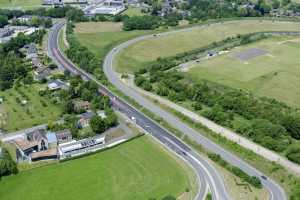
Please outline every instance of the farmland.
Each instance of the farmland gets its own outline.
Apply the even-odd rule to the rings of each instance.
[[[234,36],[238,34],[244,34],[252,32],[265,31],[300,31],[300,23],[271,21],[265,20],[241,20],[239,21],[231,21],[209,25],[209,26],[195,28],[195,29],[157,37],[142,41],[132,45],[122,52],[120,54],[117,58],[116,65],[116,70],[120,72],[132,72],[138,69],[146,62],[152,61],[159,57],[166,57],[205,46],[213,42],[222,40],[230,36]]]
[[[231,87],[245,89],[259,95],[272,97],[287,103],[292,106],[299,106],[300,98],[300,94],[298,89],[300,86],[300,72],[298,67],[300,63],[300,59],[298,54],[300,47],[300,37],[284,37],[274,37],[236,48],[230,52],[204,61],[192,66],[187,73],[187,77],[195,81],[202,79],[204,79],[226,85]],[[246,60],[243,61],[235,57],[235,55],[242,52],[254,48],[261,49],[267,52],[267,54]]]
[[[87,22],[83,23],[77,23],[75,30],[75,35],[79,42],[93,52],[98,58],[103,59],[107,52],[111,49],[116,45],[120,43],[135,37],[148,33],[148,31],[122,31],[122,23],[104,22]]]
[[[16,88],[9,89],[3,92],[0,92],[0,96],[3,100],[3,102],[0,106],[0,118],[1,122],[0,124],[2,128],[8,131],[13,131],[30,127],[44,123],[53,120],[57,120],[61,112],[61,108],[57,105],[52,104],[47,98],[41,97],[38,93],[39,89],[45,87],[39,84],[35,84],[30,86],[20,86],[17,91]],[[26,100],[26,104],[22,105],[22,101]]]
[[[143,137],[109,150],[86,157],[78,159],[22,172],[17,175],[4,178],[0,183],[0,195],[2,199],[27,200],[52,199],[59,200],[75,199],[103,199],[111,200],[126,199],[134,200],[147,199],[161,199],[166,196],[171,195],[177,197],[184,193],[185,189],[190,188],[191,175],[189,169],[178,160],[172,158],[170,154],[160,147],[150,138],[143,136]]]

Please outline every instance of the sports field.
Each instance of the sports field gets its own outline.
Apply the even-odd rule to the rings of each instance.
[[[15,88],[9,89],[3,92],[0,92],[0,96],[3,100],[3,103],[0,103],[0,127],[8,131],[14,131],[26,128],[45,123],[47,123],[52,120],[58,120],[61,113],[61,108],[57,105],[52,104],[48,99],[39,95],[38,92],[43,86],[39,84],[35,84],[33,85],[20,87],[18,92]],[[22,105],[22,101],[26,100],[26,104]],[[22,96],[24,93],[26,97]]]
[[[88,48],[99,58],[103,59],[110,49],[111,49],[116,45],[132,38],[148,33],[150,31],[122,31],[122,23],[106,22],[85,22],[83,23],[76,23],[75,34],[77,38],[80,43]]]
[[[299,107],[300,99],[300,67],[300,59],[299,55],[300,47],[300,37],[282,37],[278,36],[236,48],[230,52],[201,62],[192,67],[187,73],[187,77],[195,81],[202,79],[208,80],[233,87],[249,90],[258,95],[272,97],[287,103],[293,106]],[[262,54],[254,57],[253,50]],[[251,52],[252,56],[248,57]]]
[[[118,72],[131,72],[136,70],[146,62],[155,60],[156,58],[170,56],[186,51],[205,46],[213,42],[222,40],[227,37],[239,34],[244,34],[252,32],[265,31],[300,31],[300,23],[286,22],[275,22],[264,20],[265,21],[257,20],[242,20],[238,21],[232,21],[210,25],[205,27],[199,27],[189,31],[186,31],[164,36],[160,36],[136,43],[123,51],[118,57],[116,63]]]
[[[11,8],[18,9],[31,9],[36,8],[41,6],[41,0],[0,0],[0,8],[6,8],[13,9]]]
[[[102,199],[109,200],[142,200],[155,199],[159,200],[169,195],[176,197],[180,196],[191,183],[192,177],[191,171],[180,161],[174,158],[160,146],[146,135],[140,138],[119,146],[110,150],[79,159],[26,171],[22,172],[18,175],[5,178],[0,181],[0,195],[2,200],[39,200],[43,199],[52,200],[68,200],[81,199],[98,200]]]

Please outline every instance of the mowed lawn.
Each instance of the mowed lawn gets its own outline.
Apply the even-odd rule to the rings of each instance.
[[[75,35],[81,44],[85,46],[95,54],[98,58],[103,59],[108,52],[115,46],[120,43],[125,42],[125,41],[150,32],[151,31],[123,31],[122,29],[123,23],[105,22],[85,22],[83,23],[77,23],[75,30]]]
[[[299,107],[300,103],[300,59],[299,55],[300,49],[300,37],[287,37],[278,36],[260,41],[249,45],[236,48],[230,52],[204,61],[192,67],[187,73],[187,77],[195,81],[202,79],[208,80],[236,88],[246,89],[251,91],[258,95],[272,97],[287,103],[292,106]],[[268,54],[260,56],[244,61],[239,60],[234,56],[238,53],[243,52],[252,48],[256,48],[264,50],[268,52]]]
[[[41,6],[42,0],[0,0],[0,8],[8,8],[13,9],[11,8],[20,9],[31,9],[36,8]]]
[[[50,102],[48,98],[42,97],[38,94],[39,89],[44,86],[37,84],[27,86],[22,86],[19,90],[26,95],[28,99],[22,96],[20,92],[13,88],[0,92],[0,97],[4,99],[4,102],[0,106],[0,127],[10,132],[30,127],[41,124],[46,123],[53,120],[58,120],[62,110],[59,105],[55,105]],[[25,100],[28,102],[23,106],[17,99],[21,101]]]
[[[160,57],[172,56],[182,52],[187,51],[205,46],[215,41],[219,41],[227,37],[239,34],[244,34],[252,32],[265,31],[300,31],[300,23],[288,22],[274,22],[266,20],[242,20],[238,21],[232,21],[210,25],[203,27],[199,27],[192,30],[177,33],[144,40],[132,45],[119,54],[116,63],[116,70],[120,72],[133,72],[143,65],[143,63],[154,60]]]
[[[39,200],[43,199],[52,200],[81,200],[85,199],[92,200],[142,200],[155,199],[160,200],[167,195],[180,196],[190,184],[191,173],[180,161],[176,160],[167,152],[155,142],[146,136],[140,138],[106,151],[75,160],[39,168],[22,172],[18,175],[5,178],[0,181],[0,197],[4,200]]]

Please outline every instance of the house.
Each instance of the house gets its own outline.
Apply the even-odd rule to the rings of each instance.
[[[77,100],[75,100],[73,101],[74,109],[77,113],[78,112],[90,110],[90,103],[87,101]]]
[[[82,114],[81,114],[79,119],[77,123],[78,127],[80,128],[84,128],[89,126],[89,123],[91,119],[95,114],[96,113],[91,112],[87,112]]]
[[[40,67],[44,66],[43,65],[38,57],[33,57],[31,60],[32,66],[34,69]]]
[[[11,36],[14,32],[15,31],[9,28],[0,28],[0,38]]]
[[[48,143],[48,148],[50,149],[57,148],[58,142],[56,135],[54,132],[47,132],[46,136]]]
[[[67,86],[62,80],[58,79],[54,80],[53,80],[49,82],[47,86],[49,90],[67,89],[65,88],[67,88]]]
[[[49,149],[44,151],[37,152],[33,152],[30,156],[30,160],[33,161],[37,161],[53,159],[57,159],[59,158],[58,153],[58,152],[57,148],[51,148],[53,149]]]
[[[17,160],[18,162],[27,161],[35,161],[49,159],[54,159],[58,158],[57,146],[58,144],[57,139],[55,134],[56,133],[48,132],[44,129],[36,129],[28,133],[22,138],[17,138],[13,140],[14,143],[17,149],[16,152],[17,156]]]
[[[72,135],[70,130],[69,129],[65,129],[65,130],[58,131],[55,133],[59,144],[68,142],[72,140]]]
[[[38,58],[37,51],[37,49],[34,43],[31,43],[24,46],[24,47],[26,50],[26,59],[29,59]]]
[[[43,0],[42,5],[47,6],[51,5],[55,7],[58,6],[63,6],[64,3],[63,0]]]
[[[48,77],[51,73],[50,69],[46,68],[48,67],[43,66],[41,67],[39,67],[35,69],[33,73],[34,73],[34,77],[33,77],[35,81],[40,81],[48,78]]]
[[[101,111],[97,111],[97,115],[103,119],[105,119],[107,117],[105,111],[103,110],[99,110]]]
[[[105,136],[103,135],[96,135],[96,136],[89,138],[66,144],[63,144],[59,146],[59,150],[60,158],[65,158],[79,155],[91,152],[96,151],[105,147]]]
[[[32,19],[32,15],[25,15],[18,17],[17,20],[22,23],[27,23],[31,21]]]
[[[106,0],[101,4],[100,4],[95,7],[87,7],[85,10],[85,14],[88,15],[103,14],[116,15],[124,11],[126,8],[123,0]]]

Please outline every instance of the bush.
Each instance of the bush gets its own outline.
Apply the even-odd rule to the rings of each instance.
[[[300,164],[300,144],[298,143],[296,144],[295,144],[291,146],[287,149],[286,155],[288,159],[299,164]]]

